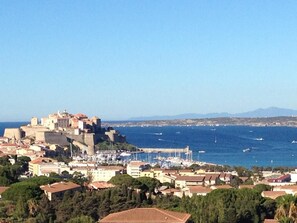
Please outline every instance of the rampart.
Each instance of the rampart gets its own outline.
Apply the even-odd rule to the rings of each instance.
[[[55,132],[47,131],[45,132],[36,132],[36,141],[40,141],[51,144],[57,144],[63,146],[68,146],[69,144],[68,140],[67,142],[67,137],[61,133],[59,132]]]
[[[6,128],[4,132],[4,137],[6,137],[10,139],[16,138],[14,139],[19,140],[21,139],[23,135],[21,129],[19,128]]]

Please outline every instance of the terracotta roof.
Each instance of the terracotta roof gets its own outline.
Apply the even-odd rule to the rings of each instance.
[[[140,161],[132,161],[127,165],[132,166],[140,166],[148,164],[147,163]]]
[[[93,182],[88,185],[89,188],[99,189],[103,189],[115,187],[113,184],[102,181],[95,181],[97,182]]]
[[[286,192],[284,191],[263,191],[262,194],[263,197],[268,197],[272,199],[276,199],[278,197],[286,195]]]
[[[212,191],[212,189],[206,187],[200,186],[188,186],[190,193],[208,193]]]
[[[41,189],[46,191],[49,192],[53,193],[65,191],[75,189],[82,187],[81,186],[72,182],[56,182],[58,183],[54,183],[49,185],[44,185],[40,186]]]
[[[203,176],[177,176],[176,179],[176,181],[180,181],[195,182],[201,182],[203,181],[205,177]]]
[[[219,174],[206,174],[205,177],[205,181],[214,180],[218,178],[219,178]]]
[[[218,185],[214,186],[216,189],[232,189],[233,187],[229,185]]]
[[[1,146],[6,147],[18,147],[18,145],[17,144],[9,143],[4,143],[6,144],[1,144]]]
[[[100,223],[154,223],[184,223],[190,218],[190,214],[170,211],[154,208],[134,208],[136,209],[132,209],[124,211],[111,214],[101,220],[100,219]]]
[[[181,190],[179,189],[173,188],[170,188],[160,191],[165,194],[168,194],[177,192],[181,192]]]
[[[10,187],[5,187],[1,186],[0,189],[0,195]]]
[[[279,189],[288,190],[297,191],[297,185],[285,185],[283,186],[278,186],[274,188],[277,189],[275,188]]]
[[[49,158],[44,157],[40,157],[34,160],[32,160],[28,163],[35,164],[39,164],[44,163],[55,162],[56,160]]]
[[[88,117],[84,114],[80,113],[73,115],[76,117]]]
[[[287,180],[291,178],[291,175],[289,174],[285,174],[287,175],[283,175],[278,177],[268,179],[268,182],[283,181]]]

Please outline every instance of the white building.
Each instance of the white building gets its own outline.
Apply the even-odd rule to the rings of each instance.
[[[141,161],[131,161],[127,166],[127,174],[135,178],[136,178],[140,177],[140,173],[148,167],[147,163],[145,163]]]

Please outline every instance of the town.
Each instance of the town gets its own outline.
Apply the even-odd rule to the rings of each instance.
[[[124,163],[117,154],[127,152],[123,150],[117,151],[113,146],[100,150],[100,142],[108,142],[112,145],[117,143],[126,144],[126,138],[113,128],[101,128],[101,120],[97,117],[89,118],[83,114],[71,114],[65,111],[58,112],[40,120],[35,117],[31,119],[31,123],[19,128],[5,129],[4,136],[0,138],[1,173],[0,188],[0,195],[2,200],[15,201],[17,206],[20,199],[21,192],[16,192],[16,188],[25,187],[25,193],[30,194],[30,190],[25,183],[31,181],[39,193],[26,196],[28,200],[21,200],[28,209],[30,201],[35,198],[36,206],[42,195],[50,202],[62,202],[66,195],[72,197],[77,193],[89,191],[101,193],[112,190],[119,187],[134,196],[140,196],[136,203],[116,209],[124,216],[129,209],[129,214],[135,212],[135,219],[120,222],[130,222],[134,221],[141,222],[141,208],[132,209],[139,207],[147,208],[146,212],[159,213],[155,215],[171,215],[156,207],[163,207],[161,199],[184,199],[184,197],[191,199],[202,196],[207,197],[215,191],[240,189],[256,190],[260,192],[261,199],[267,199],[272,201],[284,196],[294,196],[297,192],[297,170],[289,169],[275,169],[256,168],[249,170],[242,167],[231,167],[192,161],[189,165],[162,167],[157,163],[151,163],[135,159],[126,159]],[[47,222],[55,220],[55,222],[70,222],[71,213],[60,216],[54,215],[50,218],[38,215],[37,211],[22,212],[17,207],[18,213],[10,213],[7,206],[3,207],[0,214],[1,222],[22,222],[27,218],[36,219],[28,222]],[[84,216],[92,221],[107,222],[112,222],[115,210],[111,209],[102,213],[98,210],[91,216]],[[261,215],[262,218],[279,218],[275,202],[273,211]],[[196,218],[190,210],[190,214],[185,214],[185,219],[178,222],[195,222],[195,219],[201,219],[201,215]],[[190,153],[189,148],[185,148],[185,152]],[[263,222],[271,222],[275,221],[270,219]],[[19,168],[13,172],[13,167]],[[145,205],[140,205],[145,201]],[[124,184],[127,188],[123,189]]]

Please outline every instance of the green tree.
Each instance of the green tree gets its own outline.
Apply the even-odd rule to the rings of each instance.
[[[41,189],[40,189],[38,185],[30,182],[20,182],[12,185],[2,194],[3,199],[7,200],[18,201],[19,197],[21,197],[26,201],[27,201],[32,198],[39,198],[39,196],[43,193]]]
[[[140,182],[136,179],[127,174],[120,174],[122,175],[117,175],[111,178],[109,182],[115,185],[120,186],[124,184],[128,187],[137,188],[141,186],[141,182]]]
[[[257,184],[256,186],[255,184],[254,190],[259,191],[257,192],[262,193],[264,191],[269,191],[273,188],[271,186],[264,184]]]
[[[277,208],[275,216],[275,219],[282,223],[291,223],[297,222],[297,199],[295,196],[289,195],[284,195],[286,196],[278,197],[276,200],[277,204]]]
[[[95,223],[95,222],[91,217],[87,216],[78,216],[80,217],[76,217],[71,219],[66,222],[68,223]]]
[[[140,177],[136,179],[141,183],[143,184],[141,185],[145,185],[145,187],[146,191],[153,192],[154,192],[154,189],[161,185],[160,181],[156,179],[148,177]]]
[[[19,197],[19,198],[16,204],[14,215],[17,219],[21,220],[26,218],[28,215],[29,214],[28,209],[27,202],[22,198],[24,197]]]

